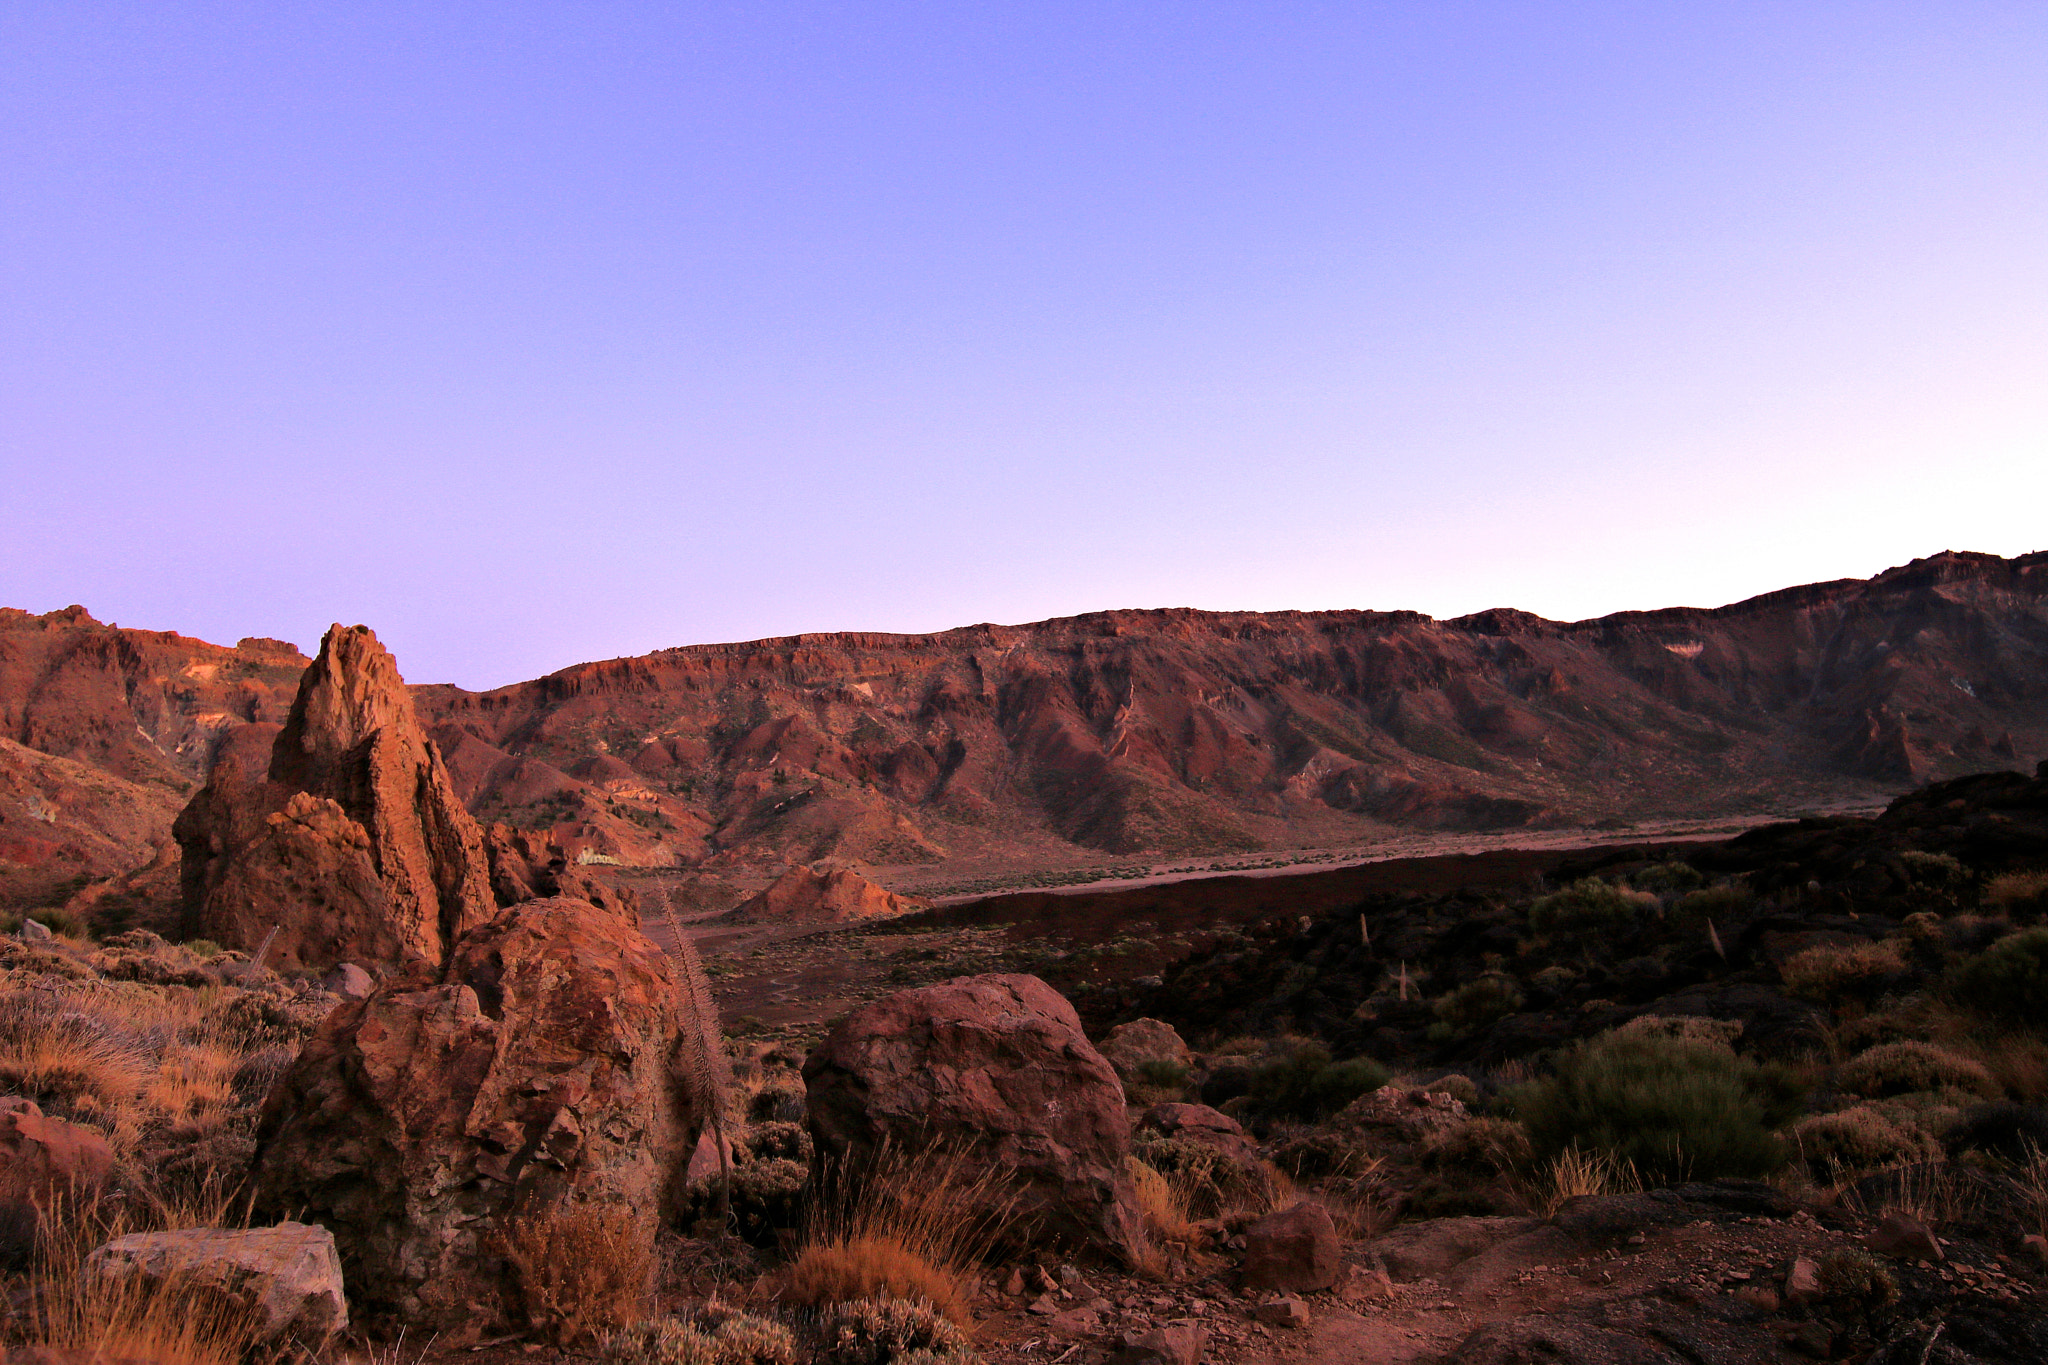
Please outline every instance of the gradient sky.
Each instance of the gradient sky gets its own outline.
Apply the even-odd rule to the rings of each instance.
[[[1085,3],[449,3],[14,3],[0,18],[0,603],[41,611],[80,601],[103,619],[223,640],[273,634],[309,648],[332,619],[375,626],[412,680],[495,686],[576,662],[689,643],[835,629],[915,631],[1131,606],[1413,608],[1444,616],[1506,604],[1565,619],[1660,605],[1713,605],[1800,581],[1868,574],[1947,547],[2019,554],[2048,542],[2048,5],[2021,3]]]

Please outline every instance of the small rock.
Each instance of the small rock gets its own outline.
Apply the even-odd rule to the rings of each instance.
[[[1062,1264],[1058,1269],[1055,1277],[1062,1288],[1073,1289],[1081,1283],[1082,1277],[1077,1268],[1070,1264]]]
[[[1197,1365],[1206,1347],[1208,1334],[1200,1325],[1189,1320],[1178,1319],[1144,1332],[1125,1336],[1121,1351],[1114,1357],[1115,1365]]]
[[[1097,1313],[1086,1308],[1077,1308],[1055,1314],[1048,1319],[1047,1326],[1062,1333],[1073,1335],[1091,1334],[1100,1330],[1101,1324]]]
[[[1050,1294],[1045,1294],[1032,1301],[1027,1307],[1027,1312],[1039,1316],[1050,1317],[1059,1311],[1057,1300]]]
[[[1937,1262],[1946,1259],[1940,1243],[1924,1224],[1904,1214],[1892,1213],[1880,1221],[1864,1243],[1869,1250],[1895,1259],[1925,1262]]]
[[[1319,1204],[1304,1202],[1257,1220],[1245,1229],[1244,1285],[1248,1288],[1312,1293],[1335,1284],[1342,1270],[1341,1246],[1329,1213]]]
[[[288,1222],[274,1226],[245,1229],[206,1228],[127,1235],[90,1252],[83,1267],[86,1277],[112,1285],[134,1280],[157,1284],[175,1277],[180,1283],[201,1285],[233,1302],[260,1323],[260,1340],[275,1341],[290,1335],[308,1343],[324,1341],[348,1325],[340,1261],[333,1236],[324,1227]]]
[[[45,925],[32,919],[24,918],[20,930],[20,938],[25,941],[47,941],[53,938],[52,931]]]
[[[1002,1292],[1006,1295],[1013,1298],[1023,1296],[1026,1288],[1024,1275],[1021,1268],[1013,1267],[1004,1281]]]
[[[375,980],[363,967],[351,962],[343,962],[330,971],[322,980],[323,988],[350,1000],[367,998],[375,989]]]
[[[1784,1285],[1784,1299],[1791,1305],[1802,1306],[1819,1301],[1824,1295],[1820,1285],[1817,1264],[1809,1258],[1803,1256],[1794,1259],[1786,1274]]]
[[[1292,1328],[1306,1328],[1309,1324],[1311,1315],[1308,1305],[1296,1296],[1275,1296],[1259,1304],[1256,1313],[1259,1322],[1271,1325]]]
[[[1779,1311],[1781,1300],[1777,1292],[1763,1286],[1745,1286],[1735,1292],[1735,1296],[1738,1300],[1767,1313]]]
[[[2036,1260],[2045,1266],[2048,1266],[2048,1237],[2038,1234],[2029,1234],[2023,1240],[2023,1247],[2031,1253]]]

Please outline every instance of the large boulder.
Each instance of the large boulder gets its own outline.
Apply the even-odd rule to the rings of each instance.
[[[1149,1063],[1157,1063],[1187,1071],[1194,1063],[1193,1053],[1177,1031],[1171,1025],[1157,1019],[1141,1018],[1113,1027],[1099,1045],[1099,1049],[1127,1082],[1136,1078],[1140,1068]]]
[[[86,1278],[111,1287],[176,1285],[185,1295],[209,1297],[252,1325],[254,1342],[317,1347],[349,1324],[341,1267],[334,1239],[325,1228],[287,1221],[274,1226],[242,1229],[202,1228],[124,1235],[89,1254],[82,1269]]]
[[[26,1250],[43,1215],[57,1201],[89,1201],[105,1184],[113,1172],[113,1156],[107,1140],[94,1130],[43,1113],[39,1106],[22,1096],[0,1096],[0,1241],[11,1251]]]
[[[459,939],[440,979],[416,970],[334,1010],[265,1105],[253,1177],[259,1207],[331,1227],[343,1253],[359,1313],[451,1334],[472,1333],[512,1319],[515,1291],[495,1269],[490,1243],[508,1219],[558,1208],[583,1208],[614,1216],[647,1242],[680,1191],[680,1175],[704,1125],[722,1110],[722,1068],[711,1001],[689,988],[656,946],[623,919],[576,900],[552,899],[515,905]]]
[[[1044,982],[1027,974],[964,977],[894,995],[847,1016],[807,1058],[804,1069],[811,1129],[819,1156],[857,1169],[885,1147],[918,1152],[938,1145],[957,1152],[972,1171],[994,1168],[1023,1222],[1057,1243],[1127,1257],[1142,1235],[1142,1221],[1124,1163],[1130,1143],[1123,1091],[1113,1068],[1089,1043],[1072,1006]]]
[[[254,772],[260,732],[226,745],[206,783],[173,826],[183,853],[182,889],[188,930],[247,952],[269,943],[264,965],[324,972],[345,960],[375,966],[444,962],[450,943],[497,909],[481,830],[459,800],[436,749],[421,727],[395,662],[368,628],[333,626],[324,637],[319,655],[303,676],[289,718],[270,743],[266,768]]]
[[[826,860],[810,865],[793,865],[769,886],[728,913],[727,918],[738,921],[799,921],[844,922],[896,916],[928,903],[899,897],[861,875],[851,864],[835,860]]]

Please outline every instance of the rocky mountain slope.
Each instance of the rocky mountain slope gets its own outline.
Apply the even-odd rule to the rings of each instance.
[[[1212,850],[1344,841],[1394,827],[1465,829],[1778,809],[1807,802],[1888,796],[1930,779],[2031,761],[2048,751],[2048,553],[2012,559],[1949,552],[1874,577],[1793,588],[1717,609],[1676,609],[1563,624],[1504,609],[1444,622],[1407,612],[1233,613],[1121,610],[1018,626],[979,625],[932,635],[831,634],[683,648],[576,667],[489,692],[419,686],[414,699],[461,796],[481,818],[549,830],[575,854],[656,866],[853,858],[874,862]],[[243,722],[282,723],[304,658],[288,644],[247,639],[234,648],[100,624],[76,608],[43,616],[0,611],[0,736],[140,782],[178,787],[202,777],[219,738]]]

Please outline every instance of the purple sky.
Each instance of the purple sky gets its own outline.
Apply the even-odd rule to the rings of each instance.
[[[494,686],[575,662],[688,643],[833,629],[918,631],[1127,606],[1414,608],[1445,616],[1506,604],[1565,619],[1662,604],[1712,605],[1800,581],[1865,574],[1949,547],[2016,553],[2048,547],[2048,11],[2028,3],[1059,3],[596,3],[19,3],[0,13],[0,603],[41,610],[81,601],[103,619],[226,640],[266,633],[311,646],[331,619],[375,626],[413,680]]]

